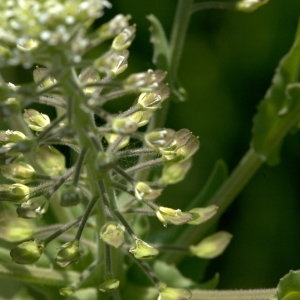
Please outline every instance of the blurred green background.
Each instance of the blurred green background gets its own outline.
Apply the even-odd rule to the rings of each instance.
[[[269,4],[250,14],[231,11],[212,10],[196,13],[192,18],[180,67],[179,79],[188,93],[188,101],[181,103],[174,101],[171,105],[166,125],[175,129],[188,128],[200,137],[201,147],[195,158],[193,167],[184,182],[168,188],[160,199],[161,205],[169,205],[175,208],[184,208],[197,194],[204,184],[217,160],[223,158],[231,172],[248,148],[251,135],[252,120],[258,104],[270,84],[275,69],[280,59],[288,50],[292,44],[300,13],[300,0],[270,0]],[[291,269],[300,269],[300,132],[286,138],[282,151],[282,163],[274,167],[263,166],[220,220],[219,229],[227,230],[235,236],[224,254],[210,263],[203,281],[210,278],[217,272],[221,273],[219,288],[250,288],[275,287],[279,279]],[[147,14],[154,14],[160,19],[167,33],[170,32],[177,1],[173,0],[153,0],[149,1],[123,0],[112,0],[113,7],[104,19],[119,13],[132,15],[132,22],[137,24],[137,36],[132,48],[129,63],[131,71],[141,71],[155,66],[151,63],[152,47],[149,41],[149,23],[146,19]],[[22,81],[31,73],[8,70],[5,75],[6,80],[17,83]],[[192,260],[187,267],[197,273],[197,265]]]
[[[188,100],[184,103],[173,102],[168,117],[167,126],[177,129],[185,127],[190,129],[200,137],[201,148],[194,160],[193,168],[183,183],[168,188],[160,199],[160,203],[183,208],[197,193],[203,186],[217,159],[224,159],[231,171],[249,147],[251,135],[252,120],[258,104],[270,84],[275,69],[280,59],[288,50],[292,44],[300,13],[300,0],[270,0],[269,4],[250,14],[228,11],[213,10],[196,13],[192,19],[180,67],[179,78],[189,95]],[[274,167],[263,166],[221,219],[219,229],[230,231],[234,236],[231,244],[224,254],[209,265],[205,279],[209,278],[217,272],[221,273],[219,288],[248,288],[275,287],[280,277],[290,270],[300,268],[300,150],[299,133],[290,136],[286,139],[283,147],[281,164]],[[149,42],[149,24],[145,17],[149,14],[154,14],[160,19],[167,33],[170,31],[177,1],[173,0],[138,1],[134,0],[115,0],[110,15],[119,12],[132,15],[132,22],[137,23],[137,37],[131,50],[130,64],[132,69],[138,71],[154,67],[151,63],[152,48]],[[193,260],[188,268],[196,268]]]

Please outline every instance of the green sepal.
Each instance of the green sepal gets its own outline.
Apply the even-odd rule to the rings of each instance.
[[[300,299],[300,270],[296,270],[298,271],[291,271],[283,277],[281,278],[277,287],[277,298],[280,300],[295,300]]]

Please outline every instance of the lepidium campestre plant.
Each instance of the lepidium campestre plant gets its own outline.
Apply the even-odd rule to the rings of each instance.
[[[111,6],[106,0],[70,1],[1,1],[0,32],[0,67],[20,67],[32,71],[33,81],[20,84],[8,83],[2,77],[0,89],[1,101],[0,113],[6,127],[0,131],[0,146],[1,174],[0,197],[3,214],[3,238],[11,243],[10,257],[16,263],[22,265],[37,265],[33,268],[15,268],[16,273],[24,271],[23,280],[39,285],[44,284],[57,287],[55,291],[44,290],[56,299],[61,296],[67,297],[77,292],[82,293],[81,299],[87,299],[90,292],[96,293],[96,299],[122,299],[123,290],[128,289],[129,277],[125,274],[136,264],[153,286],[152,297],[159,299],[190,299],[192,293],[187,289],[167,286],[152,269],[152,261],[168,246],[147,242],[147,219],[153,217],[164,226],[186,224],[196,226],[212,217],[218,209],[215,205],[196,208],[186,211],[161,205],[156,201],[166,186],[181,181],[191,166],[192,157],[199,148],[199,138],[187,129],[156,128],[152,118],[169,97],[170,89],[165,82],[166,72],[159,69],[130,74],[122,73],[128,68],[129,48],[136,34],[136,26],[130,23],[130,16],[118,15],[106,23],[101,23],[103,11]],[[108,108],[113,101],[121,100],[126,96],[132,98],[132,104],[122,111],[114,112]],[[179,249],[192,255],[207,256],[212,251],[203,251],[202,245]],[[230,239],[230,235],[220,233],[225,246]],[[94,20],[100,20],[101,25],[93,26]],[[126,292],[134,294],[134,288]],[[57,221],[50,224],[47,219]],[[29,270],[28,278],[24,270]]]

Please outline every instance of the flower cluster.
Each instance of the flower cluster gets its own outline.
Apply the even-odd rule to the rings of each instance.
[[[118,79],[117,76],[126,70],[129,56],[128,48],[134,39],[136,27],[128,24],[129,16],[119,15],[96,30],[87,31],[93,20],[101,16],[103,8],[110,5],[105,1],[33,1],[11,0],[0,3],[0,10],[7,13],[0,15],[0,41],[0,65],[10,65],[21,64],[26,67],[39,64],[33,71],[33,83],[19,86],[2,81],[0,87],[0,112],[13,129],[0,130],[0,149],[1,173],[6,182],[0,185],[0,201],[14,202],[18,216],[25,219],[38,219],[50,209],[55,213],[58,203],[61,209],[73,214],[74,218],[54,230],[46,237],[26,240],[11,250],[12,259],[19,264],[29,264],[37,262],[48,244],[71,229],[76,229],[73,239],[63,242],[54,261],[61,267],[66,267],[78,261],[84,253],[81,248],[81,239],[88,224],[97,231],[98,243],[124,251],[136,261],[152,259],[161,253],[159,248],[144,241],[142,232],[139,228],[139,213],[155,217],[165,226],[185,224],[198,225],[210,219],[217,211],[217,206],[195,208],[185,212],[159,205],[156,201],[167,185],[176,183],[184,178],[191,165],[192,158],[199,147],[199,139],[187,129],[154,128],[153,117],[169,96],[169,88],[164,82],[166,72],[159,70],[149,70]],[[104,292],[119,287],[119,279],[114,277],[110,269],[98,288]],[[120,112],[111,111],[112,103],[126,97],[132,97],[132,105]],[[87,54],[107,40],[111,40],[110,49],[94,58]],[[52,106],[57,115],[50,118],[47,113],[36,110],[33,104],[38,104],[42,107]],[[159,299],[168,299],[165,293],[190,295],[186,290],[173,291],[164,286]],[[66,156],[56,148],[61,144],[71,153],[72,160],[66,164]],[[188,249],[190,254],[201,256],[203,246]],[[77,289],[76,284],[61,292]]]

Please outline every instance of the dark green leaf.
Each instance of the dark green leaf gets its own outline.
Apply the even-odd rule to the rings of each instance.
[[[299,25],[294,44],[289,52],[281,61],[277,69],[273,79],[272,84],[258,108],[258,112],[254,119],[253,135],[252,140],[252,144],[256,152],[262,156],[260,157],[267,159],[269,163],[273,164],[279,162],[279,150],[282,140],[289,130],[295,125],[297,120],[295,120],[295,124],[290,124],[290,116],[299,104],[300,101],[296,101],[295,97],[290,97],[287,91],[289,85],[299,81],[300,69],[300,25]],[[289,127],[286,125],[292,125]]]

